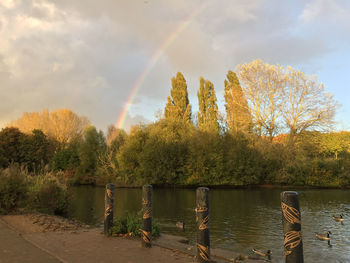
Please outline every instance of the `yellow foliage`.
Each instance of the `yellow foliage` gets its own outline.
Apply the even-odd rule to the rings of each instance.
[[[20,129],[23,133],[31,133],[35,129],[40,129],[48,136],[55,139],[61,143],[67,143],[82,135],[83,131],[89,124],[87,117],[79,116],[70,110],[66,109],[55,110],[50,113],[46,108],[41,113],[37,112],[30,113],[26,112],[22,115],[22,117],[16,120],[11,122],[8,126],[16,127]]]

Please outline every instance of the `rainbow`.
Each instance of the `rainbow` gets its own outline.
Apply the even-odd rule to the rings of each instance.
[[[165,40],[159,48],[155,51],[147,65],[143,71],[139,76],[134,84],[131,92],[129,95],[122,112],[119,116],[116,126],[117,128],[122,129],[127,115],[131,107],[132,103],[145,80],[160,58],[165,51],[174,41],[188,26],[193,20],[208,4],[212,0],[204,0],[200,5],[193,9],[191,13],[187,17]]]

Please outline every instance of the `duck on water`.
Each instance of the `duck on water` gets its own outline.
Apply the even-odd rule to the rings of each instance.
[[[333,234],[329,231],[325,234],[323,234],[315,232],[316,236],[319,240],[323,240],[328,241],[330,240],[330,234]]]

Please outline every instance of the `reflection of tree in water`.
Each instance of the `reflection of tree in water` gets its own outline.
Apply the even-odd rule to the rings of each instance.
[[[135,214],[141,211],[142,205],[142,190],[139,188],[130,189],[126,188],[116,188],[115,195],[115,208],[116,212],[115,216],[119,217],[120,216],[126,215],[128,213],[133,213]]]
[[[196,203],[195,190],[193,189],[156,189],[154,192],[154,218],[160,221],[163,226],[162,227],[163,232],[172,234],[185,236],[191,240],[194,240],[195,226],[196,225],[195,218],[195,201]],[[185,232],[176,228],[176,221],[185,222]]]
[[[104,187],[84,186],[82,187],[73,187],[72,191],[73,193],[72,199],[70,203],[69,213],[68,216],[82,221],[86,223],[95,225],[100,223],[99,217],[101,216],[103,219],[104,209]]]

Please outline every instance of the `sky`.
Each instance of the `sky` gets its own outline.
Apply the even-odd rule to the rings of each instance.
[[[270,64],[289,65],[309,75],[316,75],[341,106],[336,116],[338,130],[350,130],[350,88],[349,84],[350,66],[350,0],[166,0],[0,0],[0,129],[11,121],[21,117],[23,113],[66,108],[86,117],[99,129],[106,130],[109,125],[115,125],[127,129],[133,124],[153,122],[164,109],[171,87],[171,79],[180,70],[187,81],[190,100],[194,112],[198,111],[197,94],[200,76],[214,83],[220,109],[224,112],[224,81],[228,70],[235,70],[237,65],[259,59]]]

